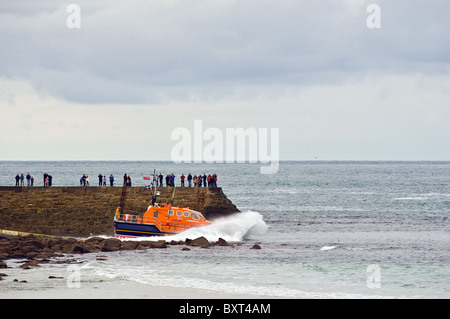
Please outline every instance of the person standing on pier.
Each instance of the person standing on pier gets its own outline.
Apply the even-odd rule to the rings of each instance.
[[[48,181],[48,176],[47,172],[44,172],[43,178],[44,186],[45,188],[46,184],[47,179]]]

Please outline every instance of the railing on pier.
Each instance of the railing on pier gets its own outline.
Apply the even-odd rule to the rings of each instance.
[[[151,217],[145,217],[137,215],[125,214],[121,214],[118,218],[116,214],[115,216],[115,220],[118,221],[133,223],[146,224],[152,224],[156,225],[160,230],[161,228],[161,223],[157,218]]]

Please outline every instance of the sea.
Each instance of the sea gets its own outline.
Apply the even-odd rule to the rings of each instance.
[[[180,174],[217,174],[219,186],[242,213],[214,220],[212,225],[172,236],[165,240],[181,240],[203,236],[212,242],[222,238],[233,245],[228,247],[195,248],[185,252],[180,246],[158,249],[67,256],[78,269],[72,279],[59,285],[70,287],[70,283],[82,290],[83,286],[102,285],[119,286],[124,283],[136,283],[149,289],[168,287],[185,291],[200,289],[214,294],[230,294],[237,297],[250,295],[265,298],[350,298],[355,299],[378,298],[450,298],[450,162],[418,161],[281,161],[277,173],[268,175],[260,174],[261,164],[246,163],[222,164],[176,164],[172,162],[126,161],[62,161],[50,162],[0,161],[0,186],[14,186],[16,174],[29,173],[35,178],[34,186],[43,186],[43,172],[52,173],[54,186],[78,186],[82,174],[90,175],[90,185],[97,185],[97,175],[114,175],[119,182],[125,172],[132,177],[132,186],[146,186],[149,182],[142,177],[158,173],[176,175],[176,186],[180,185]],[[55,284],[29,277],[23,285],[4,280],[0,284],[0,297],[8,297],[8,292],[14,292],[16,296],[31,290],[44,292],[52,289]],[[42,264],[35,274],[52,271],[49,267],[68,267],[65,263]],[[11,259],[7,264],[13,272],[24,261]],[[256,243],[262,249],[252,249]]]

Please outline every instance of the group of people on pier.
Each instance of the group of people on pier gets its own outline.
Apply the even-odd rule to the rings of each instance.
[[[15,178],[15,186],[18,187],[24,187],[25,185],[25,179],[27,183],[26,187],[30,187],[34,186],[34,177],[29,174],[31,173],[27,173],[25,177],[23,173],[19,174],[21,175],[17,174]],[[52,175],[46,172],[44,172],[43,177],[43,183],[44,187],[48,187],[52,186]]]
[[[182,187],[217,187],[217,174],[208,174],[208,177],[205,173],[192,176],[190,172],[186,177],[183,173],[180,177],[180,186]],[[165,187],[175,187],[175,177],[177,177],[173,174],[167,174],[165,178]],[[164,176],[160,173],[159,175],[153,177],[153,182],[156,186],[163,187]],[[187,181],[187,186],[186,185],[186,179]]]
[[[108,178],[107,175],[102,175],[101,173],[97,176],[98,178],[98,186],[107,186],[107,180],[109,180],[109,186],[113,187],[115,179],[113,174],[111,174]],[[90,186],[89,181],[89,176],[85,174],[83,174],[83,175],[80,179],[80,186]],[[123,177],[123,185],[126,186],[131,186],[131,176],[130,176],[125,173]]]
[[[205,173],[192,176],[190,172],[187,176],[181,173],[180,180],[180,187],[217,187],[217,174],[210,174],[206,175]],[[172,173],[165,176],[165,185],[164,184],[164,177],[162,173],[158,175],[153,176],[152,186],[155,185],[161,187],[166,186],[167,187],[175,187],[175,175]],[[15,186],[20,187],[25,186],[25,179],[28,187],[34,186],[34,179],[28,172],[25,177],[23,173],[16,175],[15,180],[16,181]],[[109,186],[114,186],[115,179],[112,173],[109,177],[100,173],[98,176],[98,186],[107,186],[107,182],[109,179]],[[43,182],[44,187],[48,187],[52,186],[52,175],[44,171]],[[79,181],[81,186],[89,186],[89,175],[83,174]],[[123,186],[131,186],[131,177],[125,173],[123,177]]]

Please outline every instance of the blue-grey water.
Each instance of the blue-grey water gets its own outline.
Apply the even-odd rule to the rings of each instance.
[[[360,298],[386,297],[391,298],[450,298],[450,162],[281,162],[278,173],[271,175],[260,175],[260,164],[175,164],[171,162],[92,162],[88,161],[68,162],[4,162],[0,163],[0,185],[14,186],[16,173],[29,173],[35,177],[35,186],[43,186],[42,175],[44,171],[53,174],[53,185],[78,185],[82,174],[89,174],[91,185],[97,185],[97,175],[113,174],[119,182],[124,173],[131,175],[134,187],[148,184],[142,178],[152,174],[154,168],[158,172],[175,174],[177,186],[181,174],[218,173],[218,184],[243,214],[218,221],[211,227],[180,236],[188,237],[204,236],[211,240],[221,237],[237,243],[234,248],[220,247],[183,252],[175,246],[165,250],[133,251],[111,253],[106,261],[88,260],[82,270],[109,281],[120,280],[183,288],[204,288],[212,291],[277,297]],[[262,246],[260,250],[249,249],[256,243]]]

